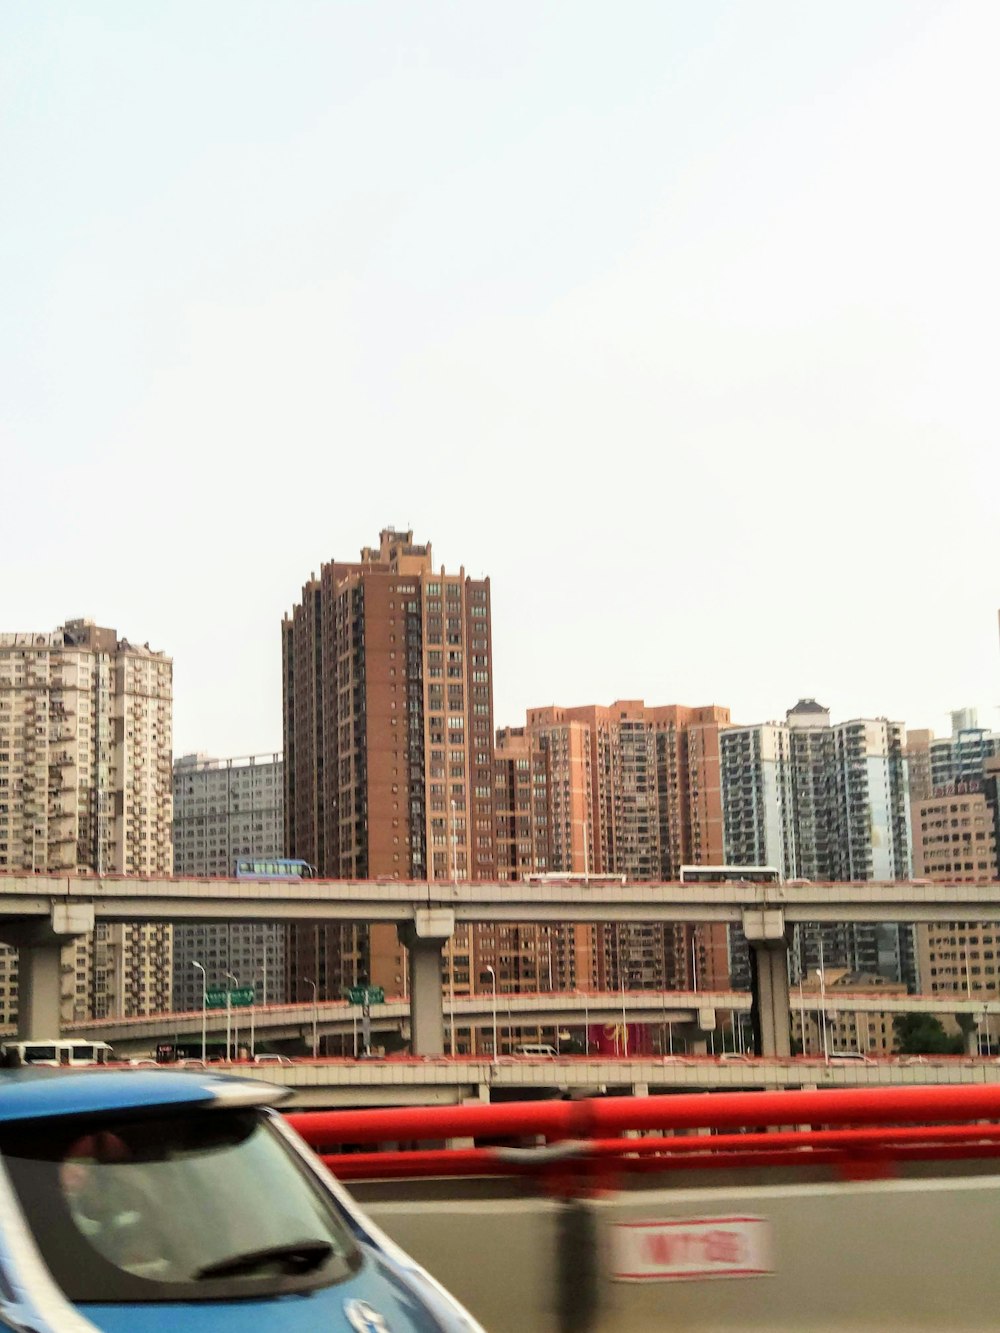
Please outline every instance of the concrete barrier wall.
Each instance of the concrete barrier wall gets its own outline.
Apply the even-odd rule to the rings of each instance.
[[[424,1202],[375,1205],[362,1201],[363,1207],[384,1230],[462,1301],[487,1330],[516,1330],[520,1333],[554,1333],[557,1328],[553,1274],[558,1204],[540,1200],[479,1202],[463,1200],[452,1202]]]
[[[1000,1325],[994,1275],[1000,1231],[1000,1177],[984,1164],[985,1173],[872,1182],[818,1182],[641,1189],[619,1192],[590,1203],[596,1225],[596,1252],[589,1261],[600,1267],[599,1304],[592,1323],[577,1325],[582,1330],[748,1330],[987,1330]],[[557,1330],[557,1275],[560,1204],[548,1200],[488,1198],[381,1199],[360,1195],[365,1209],[402,1245],[448,1286],[493,1333]],[[770,1236],[772,1273],[765,1275],[640,1282],[612,1281],[612,1242],[616,1223],[761,1218]]]

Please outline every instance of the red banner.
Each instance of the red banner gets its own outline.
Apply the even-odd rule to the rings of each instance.
[[[620,1023],[593,1025],[588,1029],[589,1048],[590,1054],[622,1058],[648,1055],[652,1053],[652,1039],[649,1025],[633,1024],[624,1024]]]

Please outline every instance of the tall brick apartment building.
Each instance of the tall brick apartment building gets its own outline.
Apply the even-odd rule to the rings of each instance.
[[[412,531],[382,530],[377,548],[363,548],[358,563],[329,562],[303,587],[301,601],[282,622],[286,853],[316,865],[321,876],[351,878],[496,879],[490,582],[434,569],[431,544],[414,544]],[[312,995],[303,978],[316,981],[320,997],[338,997],[343,987],[364,978],[396,994],[404,988],[404,956],[392,926],[292,926],[289,943],[289,999],[304,1000]],[[447,955],[451,986],[462,993],[474,988],[475,968],[468,929],[460,928]]]

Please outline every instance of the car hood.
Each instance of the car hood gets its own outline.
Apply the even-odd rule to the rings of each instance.
[[[341,1283],[312,1292],[253,1300],[100,1305],[83,1303],[76,1308],[103,1333],[175,1333],[179,1326],[187,1333],[246,1333],[257,1328],[272,1333],[382,1333],[383,1325],[376,1321],[367,1323],[359,1310],[352,1323],[347,1314],[352,1302],[361,1302],[384,1321],[385,1333],[457,1333],[477,1327],[414,1274],[412,1281],[389,1266],[376,1251],[364,1245],[365,1263],[358,1273]]]

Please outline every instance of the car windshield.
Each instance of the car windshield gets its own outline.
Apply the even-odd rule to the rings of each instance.
[[[262,1112],[213,1110],[164,1118],[134,1117],[70,1123],[43,1121],[3,1129],[0,1148],[24,1212],[45,1260],[68,1297],[77,1303],[225,1299],[305,1290],[342,1280],[361,1263],[360,1254],[332,1203]]]

